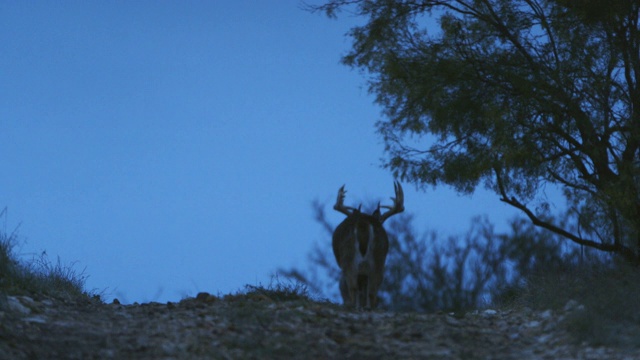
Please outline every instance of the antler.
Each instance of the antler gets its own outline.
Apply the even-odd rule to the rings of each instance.
[[[404,211],[404,197],[403,190],[399,182],[395,180],[394,184],[395,198],[393,197],[390,199],[394,202],[393,206],[378,206],[383,208],[390,209],[379,217],[382,224],[385,220],[394,215],[400,213]]]
[[[352,214],[356,209],[355,208],[346,206],[343,204],[346,192],[345,188],[344,190],[345,185],[344,185],[338,190],[337,200],[334,206],[334,210],[338,211],[348,216]]]

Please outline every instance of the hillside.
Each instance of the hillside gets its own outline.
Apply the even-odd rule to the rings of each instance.
[[[388,359],[392,358],[419,359],[523,359],[527,358],[580,359],[627,359],[640,357],[640,350],[605,347],[591,347],[578,343],[565,329],[565,324],[572,312],[581,311],[581,306],[572,301],[561,311],[534,311],[526,308],[507,310],[486,310],[460,314],[432,314],[347,311],[335,304],[312,301],[304,298],[278,299],[268,292],[254,291],[249,293],[219,297],[203,293],[176,303],[151,303],[127,305],[101,303],[100,299],[64,300],[23,296],[6,296],[0,308],[0,358],[5,359],[238,359],[293,358],[322,359]]]

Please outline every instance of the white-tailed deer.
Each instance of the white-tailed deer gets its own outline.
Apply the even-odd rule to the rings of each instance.
[[[376,307],[378,290],[382,282],[384,273],[384,267],[389,246],[388,236],[382,224],[391,216],[404,211],[404,197],[402,188],[399,182],[394,182],[395,196],[392,206],[378,206],[371,215],[362,213],[359,208],[348,207],[343,204],[346,192],[344,185],[339,189],[336,203],[334,209],[346,215],[346,219],[337,226],[333,234],[332,244],[335,257],[342,274],[339,285],[344,304],[349,307],[372,309]],[[382,214],[380,208],[389,209]]]

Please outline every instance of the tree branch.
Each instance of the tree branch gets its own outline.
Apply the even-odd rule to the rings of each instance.
[[[514,197],[508,197],[499,169],[494,167],[497,182],[501,197],[500,200],[524,212],[534,225],[548,230],[572,241],[580,245],[591,247],[605,252],[609,252],[619,254],[629,261],[636,263],[640,260],[633,250],[617,242],[609,244],[598,242],[577,236],[549,222],[545,221],[533,213],[533,211]]]

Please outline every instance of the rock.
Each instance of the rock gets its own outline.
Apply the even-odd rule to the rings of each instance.
[[[27,322],[35,323],[39,323],[43,324],[47,322],[46,318],[44,316],[38,315],[34,315],[36,316],[26,317],[28,318],[23,318],[22,321]]]
[[[46,303],[12,296],[0,321],[0,359],[58,358],[73,359],[110,359],[133,358],[145,359],[222,358],[380,358],[525,359],[534,358],[557,359],[640,359],[640,349],[595,348],[577,343],[567,332],[565,326],[558,326],[562,312],[515,309],[487,309],[473,312],[448,314],[372,312],[349,312],[328,303],[290,301],[258,301],[245,297],[230,297],[229,301],[204,293],[176,303],[159,304],[119,305],[52,300]]]
[[[576,310],[584,310],[584,305],[583,305],[572,299],[573,300],[569,300],[565,305],[563,309],[564,311],[568,312]]]
[[[23,304],[20,300],[21,297],[12,296],[8,296],[7,299],[8,306],[10,310],[17,312],[23,315],[27,315],[31,313],[31,309]]]
[[[551,340],[553,339],[553,334],[545,334],[538,337],[537,340],[540,343],[547,343]]]
[[[527,322],[525,325],[525,327],[530,328],[539,327],[541,324],[541,322],[536,320],[534,320]]]
[[[553,317],[553,313],[552,310],[546,310],[539,314],[540,319],[547,320],[552,318]]]
[[[483,315],[486,316],[495,316],[498,312],[495,310],[491,309],[487,309],[483,311]]]
[[[453,316],[451,315],[447,315],[445,318],[446,325],[447,324],[453,326],[461,326],[461,321],[457,319]]]

